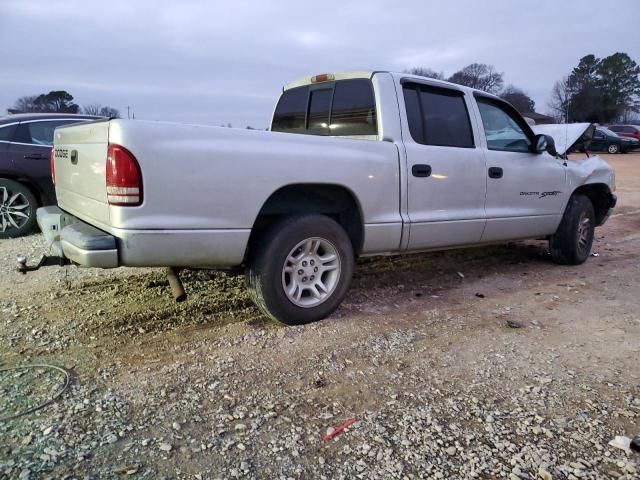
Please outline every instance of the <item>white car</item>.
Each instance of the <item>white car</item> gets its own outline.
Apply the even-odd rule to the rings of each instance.
[[[273,114],[271,132],[134,120],[107,120],[56,128],[53,163],[58,206],[38,210],[38,223],[59,258],[85,267],[170,267],[245,268],[248,287],[257,305],[268,315],[287,324],[302,324],[326,317],[340,304],[348,290],[356,257],[435,250],[496,243],[529,238],[549,238],[553,260],[565,264],[581,264],[589,256],[595,227],[604,223],[615,203],[613,169],[598,157],[573,162],[554,149],[552,136],[536,134],[511,105],[492,95],[455,84],[402,73],[361,71],[318,75],[302,79],[285,86]],[[172,269],[171,282],[179,287],[179,280]]]

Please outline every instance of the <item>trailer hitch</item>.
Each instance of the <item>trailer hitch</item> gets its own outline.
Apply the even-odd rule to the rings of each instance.
[[[68,259],[64,257],[43,255],[37,264],[32,266],[27,265],[27,257],[24,255],[17,255],[17,262],[18,264],[17,269],[20,273],[25,274],[29,271],[34,271],[39,269],[45,266],[63,266],[68,265],[71,263]]]

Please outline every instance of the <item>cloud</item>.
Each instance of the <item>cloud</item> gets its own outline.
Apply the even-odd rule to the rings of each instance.
[[[554,82],[575,66],[580,57],[591,52],[603,57],[621,49],[640,62],[640,44],[637,40],[635,20],[640,17],[640,1],[625,6],[625,15],[593,15],[593,8],[577,0],[562,2],[539,0],[534,5],[503,0],[481,3],[470,0],[440,3],[410,0],[400,3],[382,0],[303,2],[276,0],[267,2],[244,0],[226,1],[110,0],[102,3],[83,0],[0,0],[0,109],[8,108],[19,96],[59,89],[69,90],[80,104],[107,103],[125,112],[127,104],[133,107],[138,117],[219,124],[266,126],[282,85],[294,79],[317,73],[353,69],[401,70],[419,65],[449,74],[473,61],[492,64],[505,75],[505,80],[531,93],[542,111]]]

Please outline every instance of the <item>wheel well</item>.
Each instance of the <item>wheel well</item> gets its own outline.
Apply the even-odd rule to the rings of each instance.
[[[6,179],[15,181],[20,183],[29,189],[32,193],[38,202],[38,206],[41,206],[45,204],[45,196],[35,184],[29,181],[29,179],[17,175],[7,174],[0,174],[0,178],[4,178]]]
[[[249,241],[249,246],[271,225],[280,218],[294,214],[302,214],[315,213],[327,215],[339,223],[345,230],[351,241],[356,256],[361,251],[364,238],[363,225],[363,219],[359,205],[353,193],[343,186],[323,184],[296,184],[283,187],[272,194],[262,207],[254,223]]]
[[[608,186],[604,184],[588,184],[577,188],[572,195],[581,194],[587,196],[590,200],[593,206],[595,215],[596,225],[600,225],[607,213],[611,205],[611,192]]]

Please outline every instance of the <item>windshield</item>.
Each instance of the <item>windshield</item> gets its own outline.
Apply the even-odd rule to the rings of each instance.
[[[617,133],[616,133],[609,129],[604,127],[599,127],[598,130],[602,132],[606,135],[611,136],[618,137]]]

